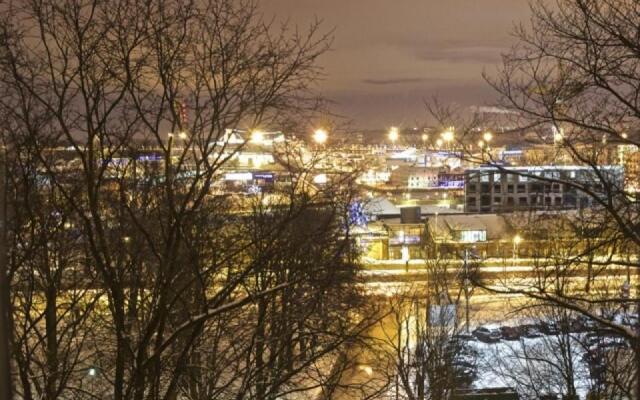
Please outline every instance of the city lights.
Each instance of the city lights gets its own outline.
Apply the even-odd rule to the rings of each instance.
[[[429,135],[425,133],[426,134],[422,134],[422,138],[421,136],[423,142],[425,142],[429,139]]]
[[[491,142],[492,138],[493,138],[493,134],[492,133],[487,131],[487,132],[484,133],[483,136],[484,141],[488,143]]]

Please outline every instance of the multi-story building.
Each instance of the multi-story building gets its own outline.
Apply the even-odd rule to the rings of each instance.
[[[603,182],[608,182],[622,188],[623,180],[623,168],[619,166],[600,166],[597,172],[591,167],[577,166],[534,166],[512,167],[490,167],[473,168],[465,171],[465,212],[480,213],[509,212],[523,210],[574,209],[593,206],[593,196],[588,195],[570,183],[575,183],[595,193],[605,193]],[[598,174],[605,176],[603,180],[597,177]]]
[[[412,168],[409,172],[408,180],[407,185],[409,189],[424,189],[433,188],[438,186],[438,182],[439,170],[435,168]]]

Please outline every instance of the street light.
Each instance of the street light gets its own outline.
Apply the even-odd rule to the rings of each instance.
[[[492,133],[487,131],[487,132],[484,133],[483,136],[484,141],[488,143],[492,140],[493,136]]]
[[[185,131],[181,131],[179,134],[179,138],[183,140],[187,139],[187,137],[188,137],[186,132]]]
[[[436,142],[437,147],[440,148],[441,148],[443,144],[443,140],[442,139],[438,139]]]
[[[422,135],[422,141],[425,142],[429,139],[429,135],[425,133],[423,134]]]
[[[388,134],[388,137],[391,142],[395,144],[399,137],[399,131],[397,127],[391,127]]]
[[[264,132],[263,132],[259,130],[253,130],[251,133],[251,142],[259,144],[263,142],[264,140]]]
[[[513,257],[512,257],[515,261],[517,254],[517,247],[522,241],[523,240],[521,236],[517,234],[516,234],[513,239]]]
[[[450,142],[454,140],[455,136],[454,132],[452,128],[449,128],[441,134],[442,139],[446,142]]]
[[[482,149],[484,146],[484,142],[483,140],[479,140],[477,144],[480,149]]]
[[[326,130],[321,128],[315,130],[313,136],[313,140],[318,144],[325,144],[328,138],[328,134]]]

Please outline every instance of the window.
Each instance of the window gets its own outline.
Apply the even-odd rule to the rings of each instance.
[[[523,184],[518,184],[517,187],[517,192],[520,193],[525,193],[526,191],[526,186]]]
[[[499,197],[494,197],[494,204],[501,204],[501,200],[503,200]]]
[[[512,197],[508,197],[507,200],[507,205],[513,205],[514,203],[514,198]]]
[[[489,182],[489,174],[487,173],[481,175],[481,182]]]
[[[507,187],[507,192],[510,193],[514,193],[514,186],[513,184],[509,184]]]
[[[494,193],[501,193],[501,185],[499,184],[494,184]]]
[[[527,202],[527,197],[520,197],[519,200],[519,205],[525,205],[529,204]]]
[[[460,234],[460,241],[465,242],[471,242],[486,241],[486,230],[469,230],[465,231],[461,231]]]
[[[476,191],[476,184],[469,184],[467,188],[467,191],[470,193],[475,193]]]

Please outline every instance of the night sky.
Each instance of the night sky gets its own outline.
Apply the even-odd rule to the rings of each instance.
[[[510,34],[514,24],[528,19],[528,5],[526,0],[261,0],[266,18],[287,19],[302,27],[315,18],[322,19],[326,30],[335,29],[333,49],[319,61],[326,75],[319,89],[323,95],[336,102],[332,110],[350,119],[356,128],[382,128],[394,125],[409,127],[427,120],[424,100],[436,95],[444,102],[453,102],[465,106],[490,104],[496,97],[481,76],[482,71],[494,72],[501,55],[515,42]]]

